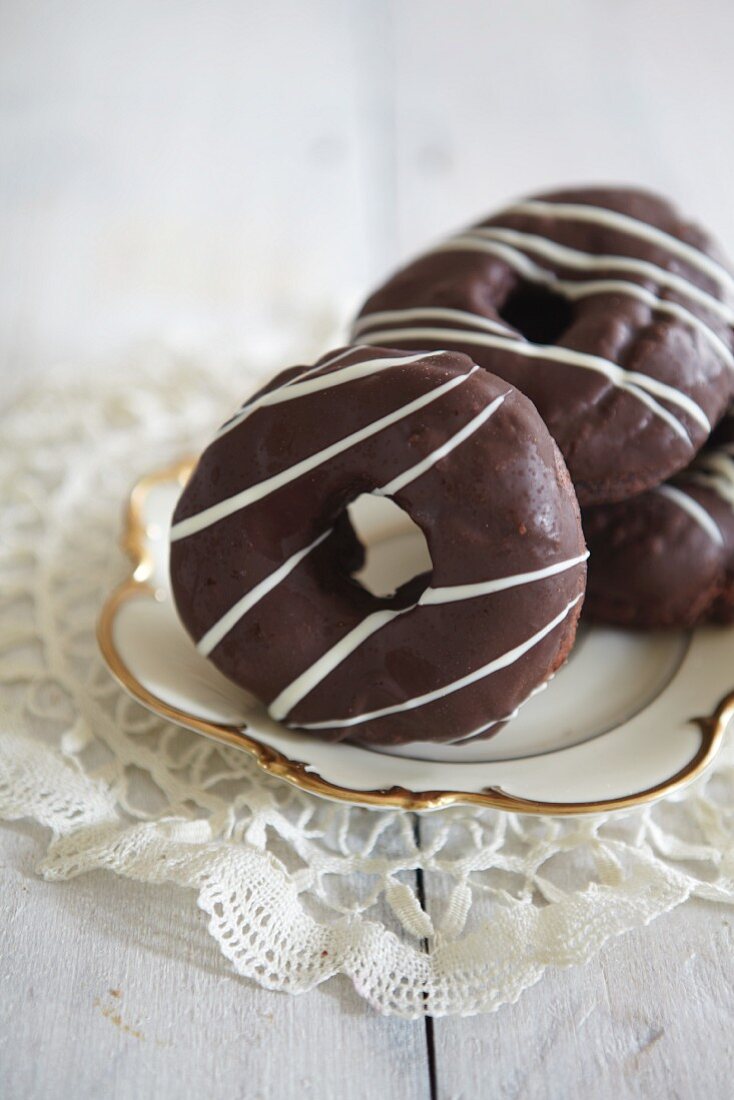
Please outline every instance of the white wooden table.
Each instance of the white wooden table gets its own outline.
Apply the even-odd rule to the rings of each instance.
[[[734,1078],[733,913],[694,902],[677,910],[642,931],[614,941],[584,968],[549,973],[516,1003],[491,1016],[411,1022],[377,1016],[342,978],[298,998],[266,991],[232,975],[206,931],[206,918],[181,891],[135,884],[100,872],[63,884],[44,883],[33,871],[43,849],[35,829],[3,827],[0,867],[4,941],[0,963],[0,1094],[7,1100],[35,1098],[125,1098],[217,1096],[257,1100],[303,1100],[324,1097],[468,1100],[475,1097],[571,1100],[674,1097],[683,1100],[729,1098]]]
[[[638,181],[669,192],[716,227],[734,253],[734,72],[731,48],[734,10],[728,1],[645,0],[637,4],[585,0],[467,1],[453,6],[434,0],[273,0],[273,4],[154,0],[41,2],[5,0],[0,18],[0,381],[8,383],[59,358],[102,356],[152,338],[194,351],[236,353],[268,342],[275,326],[295,328],[312,314],[343,315],[379,274],[416,246],[517,192],[585,178]],[[268,992],[230,975],[189,896],[95,874],[64,884],[46,884],[33,872],[44,848],[40,831],[24,825],[0,828],[0,1095],[4,1098],[225,1096],[238,1098],[365,1097],[682,1098],[729,1098],[734,1080],[732,920],[724,907],[692,903],[611,944],[583,969],[549,974],[517,1003],[490,1017],[411,1022],[377,1017],[342,980],[296,999]]]

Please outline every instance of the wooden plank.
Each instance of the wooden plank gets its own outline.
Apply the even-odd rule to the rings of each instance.
[[[269,992],[233,975],[206,930],[206,916],[197,909],[192,895],[173,888],[150,887],[100,872],[65,883],[45,883],[33,871],[43,851],[38,836],[30,827],[4,826],[0,832],[0,895],[3,900],[3,943],[0,971],[0,1093],[7,1100],[44,1100],[54,1098],[133,1100],[149,1097],[231,1096],[251,1100],[303,1100],[312,1097],[398,1097],[402,1100],[427,1100],[429,1090],[424,1024],[377,1016],[343,978],[299,997]]]
[[[488,1096],[502,1100],[648,1100],[652,1097],[674,1097],[678,1100],[730,1098],[734,1067],[734,988],[733,915],[727,907],[694,901],[682,906],[644,928],[609,942],[588,964],[568,970],[550,970],[513,1005],[508,1005],[489,1016],[439,1018],[432,1022],[438,1097],[459,1100]],[[437,913],[441,900],[435,893],[426,901],[429,912]]]
[[[393,6],[392,45],[395,60],[396,206],[398,256],[404,257],[515,194],[594,179],[638,183],[670,193],[686,210],[711,226],[734,253],[734,213],[728,185],[734,170],[734,147],[722,148],[720,136],[731,128],[731,4],[715,0],[702,12],[681,0],[652,0],[644,5],[607,4],[601,0],[564,0],[563,5],[534,0],[518,5],[467,0],[457,7],[434,0],[407,0]],[[586,966],[568,971],[550,971],[515,1004],[486,1017],[436,1019],[433,1024],[438,1097],[456,1100],[483,1097],[566,1100],[638,1097],[730,1097],[732,1090],[732,951],[730,917],[725,908],[691,902],[639,931],[612,942]],[[437,916],[446,898],[430,874],[426,877],[427,911]],[[706,64],[690,61],[693,42]]]
[[[282,0],[266,5],[190,0],[184,4],[131,0],[119,5],[70,0],[61,7],[7,0],[0,13],[0,65],[4,106],[0,114],[0,238],[3,242],[0,299],[0,359],[26,369],[58,358],[100,355],[149,339],[209,355],[287,347],[303,329],[328,337],[336,320],[348,312],[356,291],[381,271],[387,230],[384,180],[391,158],[382,136],[389,86],[382,77],[384,61],[363,5],[359,2]]]

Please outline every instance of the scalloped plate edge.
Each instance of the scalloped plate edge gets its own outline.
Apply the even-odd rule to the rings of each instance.
[[[310,793],[332,800],[378,809],[400,809],[418,812],[434,810],[457,804],[470,804],[507,811],[534,814],[569,815],[605,813],[641,806],[678,791],[698,777],[710,766],[720,748],[728,722],[734,715],[734,691],[727,693],[710,715],[688,719],[700,732],[698,749],[682,767],[662,781],[625,795],[597,800],[560,802],[535,800],[506,792],[500,787],[488,787],[473,791],[447,790],[412,790],[400,785],[371,790],[360,790],[337,784],[319,775],[307,762],[292,759],[277,749],[247,732],[247,728],[210,721],[173,706],[153,693],[132,673],[115,644],[114,625],[117,614],[126,602],[134,598],[156,599],[155,588],[149,583],[154,567],[144,517],[145,502],[152,489],[170,481],[184,486],[195,461],[189,458],[142,477],[133,488],[128,501],[121,542],[134,567],[127,579],[106,598],[98,620],[97,636],[102,655],[113,676],[130,695],[158,716],[222,743],[248,752],[264,771]]]

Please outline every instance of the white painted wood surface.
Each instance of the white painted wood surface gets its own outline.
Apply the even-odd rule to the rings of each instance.
[[[158,889],[96,873],[66,884],[45,884],[33,872],[42,850],[37,833],[22,827],[4,827],[2,834],[1,879],[3,943],[0,965],[0,1094],[3,1100],[129,1098],[219,1097],[240,1100],[318,1100],[322,1097],[391,1097],[418,1100],[429,1096],[424,1025],[385,1019],[370,1011],[344,979],[300,998],[264,991],[232,975],[206,929],[206,917],[180,889]]]
[[[206,918],[180,890],[147,887],[99,872],[64,884],[43,883],[33,871],[44,849],[37,830],[15,825],[0,832],[0,896],[2,900],[3,942],[0,963],[0,1094],[6,1100],[123,1098],[224,1096],[247,1100],[307,1100],[311,1098],[472,1100],[477,1097],[507,1100],[668,1100],[728,1100],[734,1078],[734,999],[732,958],[734,914],[712,905],[689,903],[637,933],[612,942],[586,967],[549,973],[518,1002],[488,1017],[438,1019],[429,1028],[436,1084],[432,1094],[426,1024],[378,1017],[342,979],[297,998],[264,991],[232,975],[206,930]]]
[[[606,178],[658,186],[712,225],[734,254],[734,130],[733,5],[727,0],[698,5],[682,0],[520,0],[466,0],[454,5],[431,0],[275,0],[269,5],[233,0],[64,0],[5,0],[0,9],[0,376],[4,385],[59,358],[89,358],[153,339],[195,350],[249,354],[302,327],[308,317],[342,318],[375,277],[416,247],[514,193],[574,180]],[[45,884],[34,873],[43,838],[29,826],[0,831],[0,1095],[4,1098],[225,1096],[287,1100],[305,1097],[578,1098],[729,1098],[734,1081],[732,919],[721,906],[691,904],[612,944],[583,969],[553,973],[493,1017],[410,1023],[376,1017],[343,981],[296,999],[261,990],[230,975],[189,898],[98,874],[61,885]]]
[[[610,942],[590,964],[572,971],[550,972],[515,1004],[490,1017],[436,1021],[435,1048],[438,1097],[456,1100],[490,1097],[505,1100],[670,1100],[730,1099],[734,1069],[732,963],[734,914],[711,906],[692,902],[665,916],[641,932]]]
[[[279,0],[265,5],[249,0],[64,0],[4,0],[0,16],[0,360],[16,372],[60,358],[101,353],[147,339],[230,353],[274,339],[273,328],[297,329],[313,313],[344,317],[373,280],[410,251],[514,194],[560,183],[606,178],[660,187],[714,226],[734,253],[731,41],[734,34],[734,9],[728,0],[707,0],[705,9],[686,0],[519,0],[463,0],[459,6],[432,0]]]

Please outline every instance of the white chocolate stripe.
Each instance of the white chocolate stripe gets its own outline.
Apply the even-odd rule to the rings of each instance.
[[[475,729],[470,733],[446,743],[453,745],[464,743],[478,737],[494,726],[506,723],[516,718],[522,708],[533,698],[543,691],[547,689],[551,681],[555,677],[555,672],[546,680],[535,687],[524,700],[523,699],[512,712],[502,718],[494,720]]]
[[[698,456],[693,466],[683,475],[682,480],[700,485],[713,491],[732,508],[734,508],[734,461],[730,452],[726,452],[723,448],[718,448]]]
[[[516,337],[516,332],[510,327],[468,311],[458,309],[439,307],[417,307],[405,309],[380,311],[358,317],[353,326],[353,331],[356,336],[366,329],[378,327],[386,323],[390,325],[414,321],[455,321],[470,325],[480,330]]]
[[[602,294],[620,294],[635,298],[645,304],[653,311],[670,315],[700,332],[730,367],[734,367],[734,354],[717,333],[699,317],[677,303],[662,299],[640,285],[622,280],[599,280],[578,283],[570,282],[563,283],[561,291],[562,295],[570,299],[577,299]]]
[[[734,484],[734,461],[731,456],[734,448],[734,443],[729,443],[703,452],[698,456],[694,467],[708,468],[718,473],[728,481]]]
[[[685,429],[679,420],[652,398],[649,394],[633,385],[622,387],[628,392],[632,393],[656,415],[667,422],[675,433],[683,440],[693,446],[689,433]]]
[[[290,557],[277,569],[252,588],[219,619],[202,637],[197,643],[197,650],[207,657],[212,651],[234,627],[246,613],[287,577],[307,555],[326,539],[333,529],[329,528],[310,544]]]
[[[637,299],[656,312],[667,314],[696,329],[711,345],[729,367],[734,368],[734,353],[714,330],[699,317],[677,303],[662,299],[638,284],[624,280],[596,280],[572,281],[556,280],[552,273],[539,269],[544,278],[532,280],[550,284],[554,290],[571,301],[602,294],[619,294]],[[414,320],[436,320],[461,321],[477,330],[517,336],[514,330],[467,311],[445,309],[418,308],[404,310],[382,311],[359,318],[354,326],[355,335],[383,325],[391,326]]]
[[[220,430],[215,438],[219,438],[237,426],[258,409],[289,401],[347,383],[401,365],[409,365],[425,358],[425,353],[417,355],[364,360],[332,372],[307,379],[306,376],[313,373],[313,369],[280,387],[261,396],[247,406]],[[331,364],[320,364],[319,371]]]
[[[262,499],[270,494],[409,415],[432,403],[469,379],[480,368],[473,366],[468,372],[453,378],[360,429],[274,475],[259,482],[224,500],[174,524],[171,530],[171,541],[190,536]]]
[[[535,263],[518,248],[506,243],[492,244],[489,251],[497,255],[534,282],[545,285],[569,300],[574,300],[595,294],[604,293],[626,294],[643,302],[655,311],[669,314],[694,327],[707,338],[730,366],[734,366],[734,355],[715,331],[702,319],[678,303],[662,299],[648,289],[628,280],[560,280],[550,271]],[[723,320],[734,321],[734,313],[723,306],[724,315]],[[716,299],[711,298],[702,305],[710,308],[711,303],[722,306]],[[523,236],[512,231],[498,231],[513,237]]]
[[[333,365],[359,349],[357,347],[351,346],[344,349],[334,357],[311,367],[301,374],[294,377],[282,384],[277,390],[287,388],[297,382],[301,382],[308,377]],[[216,440],[235,427],[259,404],[260,398],[256,397],[247,399],[242,405],[236,414],[229,418],[219,429],[215,437]]]
[[[281,388],[287,388],[300,383],[306,379],[327,369],[351,355],[361,350],[361,346],[357,345],[349,345],[337,354],[323,361],[318,362],[307,369],[300,374],[293,377],[286,381]]]
[[[728,482],[734,485],[734,461],[731,456],[734,448],[734,442],[718,447],[712,448],[701,453],[694,464],[694,469],[698,468],[707,469],[722,476]]]
[[[487,732],[490,729],[502,723],[505,723],[515,718],[519,712],[519,708],[515,708],[515,710],[509,715],[499,719],[495,719],[476,728],[469,733],[461,737],[445,742],[445,744],[452,746],[462,744],[472,740]]]
[[[633,274],[652,281],[696,302],[718,316],[729,325],[734,324],[734,309],[681,276],[668,271],[649,262],[616,255],[596,255],[569,248],[539,236],[518,231],[490,227],[476,229],[437,245],[433,251],[477,251],[499,256],[529,278],[544,281],[552,280],[555,287],[559,281],[553,274],[538,266],[519,249],[531,251],[560,266],[586,271],[619,272]]]
[[[417,606],[453,602],[483,596],[556,575],[584,562],[589,556],[587,551],[582,555],[538,570],[479,583],[426,589],[417,604],[410,608],[388,613],[381,612],[369,617],[346,637],[357,637],[354,645],[342,654],[341,661],[362,641],[382,625],[398,615]],[[324,541],[331,532],[330,528],[310,544],[293,555],[277,569],[248,592],[213,625],[197,643],[197,649],[206,657],[250,609],[283,581],[309,553]],[[467,429],[474,431],[498,408],[506,395],[502,395],[493,402],[440,449],[446,454],[471,434]],[[294,684],[304,679],[313,670],[307,670]],[[437,450],[427,458],[438,461]],[[367,623],[375,622],[371,628],[367,628]],[[384,615],[384,623],[377,620]],[[345,640],[338,645],[344,646]]]
[[[681,483],[694,484],[717,494],[730,508],[734,509],[734,488],[730,485],[723,483],[721,478],[715,474],[709,474],[703,471],[692,471],[686,472],[685,476],[681,477]]]
[[[588,551],[579,556],[539,570],[471,585],[448,586],[435,589],[427,588],[417,603],[396,611],[384,610],[368,616],[300,675],[278,695],[269,708],[270,716],[280,721],[319,683],[330,674],[370,636],[396,618],[425,605],[462,601],[466,599],[480,597],[556,575],[584,562],[588,557]]]
[[[275,720],[281,720],[309,693],[369,637],[395,618],[404,614],[406,609],[398,610],[382,610],[368,616],[349,632],[286,687],[272,702],[268,708],[269,715]]]
[[[495,399],[447,441],[426,456],[420,461],[375,491],[375,495],[384,496],[390,496],[396,493],[421,476],[439,461],[449,454],[482,426],[502,404],[510,390]]]
[[[600,225],[640,239],[659,247],[680,258],[706,275],[720,286],[734,292],[734,277],[716,261],[699,249],[652,225],[620,212],[591,205],[560,202],[546,202],[538,200],[531,200],[515,204],[507,209],[504,213],[576,221]]]
[[[606,376],[612,384],[641,398],[641,391],[646,391],[645,403],[683,439],[690,442],[690,438],[680,421],[647,395],[654,395],[682,409],[709,434],[711,426],[704,412],[691,398],[670,386],[640,372],[627,371],[619,365],[601,357],[554,345],[533,344],[466,330],[416,327],[372,332],[361,337],[366,342],[378,345],[397,340],[402,342],[422,339],[439,342],[451,342],[495,348],[530,358],[539,358],[595,371]]]
[[[657,487],[654,491],[665,498],[671,501],[690,515],[706,532],[712,540],[718,544],[723,546],[724,539],[718,526],[706,510],[696,501],[686,493],[671,485],[665,484]]]
[[[238,601],[197,643],[197,649],[207,656],[223,638],[250,609],[275,587],[316,547],[331,533],[331,527],[308,546],[295,554]],[[443,445],[432,452],[422,461],[395,478],[384,487],[376,492],[382,495],[397,491],[414,480],[457,447],[483,424],[504,401],[505,394],[497,398]],[[559,571],[559,567],[550,567],[552,571]]]
[[[300,723],[296,728],[315,729],[346,728],[426,705],[445,697],[473,684],[513,664],[542,641],[550,633],[561,624],[582,598],[580,594],[540,630],[528,639],[499,657],[461,678],[432,691],[391,706],[349,717],[313,723]]]
[[[422,595],[419,604],[429,605],[460,601],[487,595],[560,574],[587,560],[590,552],[586,551],[579,556],[536,570],[477,583],[427,588]]]
[[[302,381],[307,377],[329,368],[357,351],[361,350],[359,345],[349,345],[333,356],[323,361],[320,361],[310,367],[300,375],[290,379],[284,385],[289,386]]]

